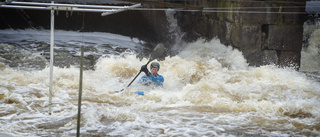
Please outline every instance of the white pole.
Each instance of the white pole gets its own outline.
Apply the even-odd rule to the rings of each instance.
[[[121,9],[114,10],[112,11],[104,12],[100,15],[103,16],[104,16],[116,13],[128,10],[129,9],[131,9],[136,8],[141,6],[141,4],[134,4],[136,5],[129,6],[125,6],[125,8]]]
[[[52,9],[51,12],[51,37],[50,41],[51,39],[50,46],[50,80],[49,95],[49,115],[51,115],[52,111],[52,89],[53,73],[53,66],[54,50],[53,51],[54,43],[54,9]],[[53,4],[54,2],[52,1],[51,3]]]
[[[79,88],[79,93],[78,106],[78,110],[77,125],[77,137],[80,137],[80,129],[81,113],[81,109],[82,95],[82,91],[83,75],[83,61],[84,51],[84,47],[82,44],[81,49],[80,65],[80,73]]]
[[[4,2],[0,3],[0,8],[8,8],[25,9],[44,10],[70,11],[81,12],[102,12],[102,16],[104,16],[120,12],[136,8],[141,7],[141,4],[137,4],[130,6],[109,6],[93,5],[89,5],[69,4],[55,4],[52,0],[51,4],[47,3],[26,2],[19,2],[14,1],[10,2]],[[142,10],[140,9],[135,9],[138,10]],[[160,10],[164,10],[166,9],[162,9]]]
[[[41,6],[52,6],[67,7],[71,7],[86,8],[103,9],[112,9],[117,8],[115,9],[122,8],[126,8],[126,6],[109,6],[93,5],[88,5],[72,4],[61,4],[55,3],[57,4],[50,3],[52,4],[48,3],[44,3],[30,2],[22,2],[14,1],[9,4],[20,5],[18,4],[22,5],[26,5]]]

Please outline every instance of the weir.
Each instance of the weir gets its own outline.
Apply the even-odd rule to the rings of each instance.
[[[303,24],[306,19],[306,0],[275,1],[260,1],[250,0],[246,1],[218,0],[204,0],[200,1],[184,0],[179,1],[163,0],[155,1],[140,1],[143,7],[109,16],[102,19],[95,13],[81,13],[73,14],[69,11],[57,13],[56,20],[57,20],[56,27],[58,29],[78,31],[82,24],[83,16],[85,16],[84,23],[88,24],[84,31],[109,32],[138,38],[154,45],[157,43],[164,43],[169,49],[176,43],[177,37],[181,37],[181,40],[189,42],[202,38],[210,40],[216,37],[220,39],[221,43],[232,46],[242,51],[250,66],[258,66],[270,64],[286,67],[294,67],[298,69],[300,65],[301,52],[303,37]],[[0,29],[8,28],[48,28],[49,25],[42,19],[50,14],[37,11],[24,11],[23,16],[20,10],[0,9],[0,13],[2,17],[0,20]],[[170,36],[170,26],[165,11],[170,8],[175,12],[174,17],[183,36]],[[120,6],[136,3],[136,0],[127,0],[123,2],[118,1],[114,3],[110,2],[114,5]],[[77,3],[88,4],[93,3],[101,5],[108,3],[108,1],[97,1],[83,2],[75,0],[71,2]],[[28,19],[17,19],[18,16]],[[58,2],[69,2],[66,0],[62,0]],[[27,20],[33,23],[26,23]]]
[[[215,37],[219,38],[223,44],[232,46],[242,51],[250,66],[258,66],[272,64],[285,67],[292,67],[299,68],[300,64],[300,54],[302,46],[303,30],[303,24],[305,21],[305,9],[306,1],[297,0],[283,1],[257,1],[253,0],[241,1],[234,1],[230,0],[220,1],[216,0],[212,1],[207,0],[196,3],[192,1],[185,0],[182,4],[202,6],[205,11],[199,12],[178,12],[177,17],[178,21],[181,25],[182,31],[188,32],[185,39],[190,40],[194,40],[203,37],[207,39],[211,39]]]

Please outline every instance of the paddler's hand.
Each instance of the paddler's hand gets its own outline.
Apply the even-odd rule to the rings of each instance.
[[[150,74],[149,70],[147,69],[147,65],[144,65],[142,66],[140,71],[145,73],[148,77]]]

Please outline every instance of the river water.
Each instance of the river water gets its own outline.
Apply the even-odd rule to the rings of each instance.
[[[48,66],[49,54],[49,30],[0,30],[1,39],[0,78],[0,133],[12,136],[75,136],[77,125],[77,115],[79,84],[79,65],[80,45],[85,46],[85,63],[86,69],[83,75],[83,85],[81,127],[81,135],[86,136],[225,136],[320,136],[320,72],[316,65],[319,61],[318,54],[314,50],[319,49],[319,39],[317,31],[312,32],[315,37],[310,39],[311,46],[305,47],[302,52],[302,72],[289,68],[281,68],[271,65],[256,67],[249,67],[241,52],[229,46],[222,45],[218,39],[207,41],[201,39],[192,43],[184,43],[175,56],[168,56],[159,61],[161,68],[159,72],[166,79],[162,88],[140,86],[136,80],[130,87],[119,93],[113,92],[124,88],[135,77],[141,66],[148,62],[148,58],[140,53],[149,53],[151,49],[137,39],[114,34],[104,33],[74,32],[57,30],[55,36],[55,66],[53,70],[53,94],[52,115],[49,115],[49,70]],[[148,90],[144,97],[131,92],[140,89]]]

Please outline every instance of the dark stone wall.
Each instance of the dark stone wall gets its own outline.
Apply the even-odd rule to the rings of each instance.
[[[275,64],[281,66],[300,66],[300,52],[302,47],[303,31],[303,25],[306,14],[299,14],[305,11],[306,0],[289,0],[283,1],[267,0],[263,1],[259,0],[181,0],[157,0],[153,1],[145,0],[125,0],[130,3],[142,3],[144,8],[174,8],[185,9],[189,11],[176,11],[175,17],[182,32],[185,33],[183,39],[188,42],[194,41],[201,37],[210,40],[215,37],[219,38],[223,44],[232,46],[240,50],[251,66],[257,66],[269,64]],[[144,11],[134,10],[119,13],[103,17],[98,13],[67,12],[63,11],[56,12],[55,23],[55,28],[59,29],[81,31],[94,31],[115,33],[133,37],[137,37],[154,45],[160,42],[164,43],[169,48],[174,42],[174,38],[169,36],[169,24],[165,12],[161,10],[154,10]],[[42,28],[49,29],[50,25],[50,11],[41,11],[14,9],[6,9],[0,8],[0,29],[9,28]],[[100,4],[94,0],[84,4]],[[63,2],[68,0],[59,0]]]
[[[215,37],[219,38],[223,44],[230,45],[238,49],[243,52],[244,56],[248,61],[251,66],[257,66],[269,64],[273,64],[281,66],[295,66],[297,69],[300,65],[300,54],[302,46],[303,32],[303,25],[306,15],[302,14],[305,10],[306,1],[300,0],[275,1],[239,0],[240,1],[226,0],[222,1],[218,0],[203,0],[196,4],[205,8],[216,8],[213,10],[205,10],[202,12],[181,12],[177,14],[177,17],[182,30],[183,31],[187,32],[187,34],[184,38],[188,41],[193,41],[201,37],[209,40]],[[185,0],[184,4],[189,3]]]

